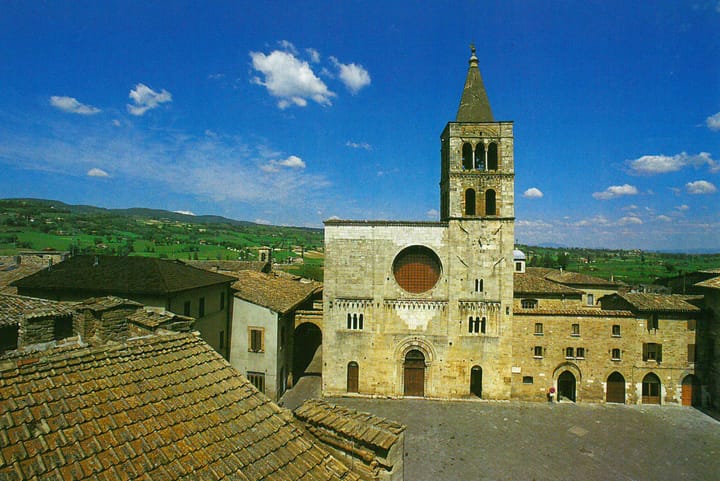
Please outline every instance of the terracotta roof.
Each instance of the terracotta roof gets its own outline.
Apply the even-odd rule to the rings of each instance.
[[[64,302],[44,300],[30,297],[5,294],[0,294],[0,326],[19,324],[23,318],[53,316],[64,316],[73,314],[72,304]]]
[[[10,259],[6,257],[0,260],[0,293],[17,294],[17,288],[9,285],[14,281],[21,279],[42,270],[48,264],[23,264],[17,265]]]
[[[72,479],[79,480],[309,480],[354,480],[361,479],[329,453],[301,427],[300,423],[258,391],[202,340],[191,334],[172,334],[139,338],[126,343],[34,353],[35,358],[16,360],[0,365],[0,463],[0,480]]]
[[[514,294],[542,294],[563,295],[581,297],[583,292],[545,279],[527,272],[525,273],[514,273]]]
[[[581,285],[612,288],[617,288],[619,284],[604,279],[576,272],[553,270],[547,273],[544,277],[549,280],[568,285]]]
[[[86,291],[119,295],[134,294],[149,294],[164,295],[185,290],[232,282],[234,278],[192,267],[179,262],[152,258],[131,256],[125,257],[84,255],[72,257],[62,262],[12,283],[19,288]]]
[[[369,447],[389,450],[391,446],[397,442],[400,436],[405,430],[405,426],[368,413],[356,411],[351,409],[335,405],[322,400],[312,399],[306,401],[293,412],[301,420],[309,424],[329,429],[347,438]]]
[[[687,296],[644,293],[626,293],[617,295],[631,305],[635,310],[643,312],[700,312],[700,308],[693,305],[686,301]]]
[[[582,308],[584,309],[514,309],[514,315],[541,316],[562,316],[585,317],[635,317],[631,311],[623,310],[607,310]]]
[[[78,310],[87,309],[94,311],[102,311],[122,306],[135,307],[137,308],[142,307],[142,304],[135,301],[130,300],[114,296],[105,296],[103,297],[97,297],[89,298],[77,303],[76,306]]]
[[[255,261],[223,260],[218,260],[214,261],[210,260],[197,261],[193,260],[181,261],[188,265],[198,268],[213,272],[220,272],[228,275],[235,276],[235,273],[239,271],[250,270],[260,272],[268,272],[270,267],[269,262]]]
[[[302,280],[298,278],[288,278],[284,276],[250,271],[243,271],[238,273],[238,281],[231,286],[236,290],[235,297],[266,307],[278,313],[286,313],[322,289],[322,284],[318,282]]]
[[[177,332],[188,332],[194,326],[195,318],[180,315],[167,311],[158,311],[152,308],[144,308],[136,311],[128,316],[128,321],[154,331],[159,327],[167,328]]]
[[[719,289],[720,291],[720,276],[718,276],[695,284],[696,286],[709,288],[714,289]]]

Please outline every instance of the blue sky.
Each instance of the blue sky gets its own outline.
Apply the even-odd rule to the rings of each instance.
[[[520,243],[617,248],[674,249],[720,248],[720,0],[677,2],[572,1],[420,2],[411,6],[405,2],[144,2],[3,2],[0,28],[0,197],[37,197],[116,208],[139,206],[206,214],[280,225],[320,226],[326,218],[424,220],[439,218],[439,135],[447,122],[454,120],[467,70],[470,42],[476,43],[481,70],[496,119],[515,121],[516,237]]]

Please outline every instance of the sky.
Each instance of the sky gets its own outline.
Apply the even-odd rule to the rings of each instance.
[[[440,132],[455,117],[466,76],[471,42],[476,45],[480,68],[496,120],[514,120],[516,240],[521,244],[659,250],[720,249],[720,0],[672,1],[553,1],[401,2],[307,1],[289,2],[5,1],[0,11],[0,198],[31,197],[112,208],[146,207],[280,225],[321,227],[324,219],[439,220]]]

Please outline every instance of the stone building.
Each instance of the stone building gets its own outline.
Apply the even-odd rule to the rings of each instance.
[[[19,294],[46,299],[69,301],[80,301],[91,297],[116,296],[196,319],[195,327],[206,341],[227,359],[230,315],[230,285],[235,279],[229,276],[192,267],[180,262],[154,258],[81,255],[72,257],[60,263],[13,282]]]
[[[509,399],[511,392],[511,326],[513,302],[514,192],[513,122],[494,120],[473,49],[456,119],[448,123],[440,137],[440,222],[327,220],[325,224],[325,261],[323,343],[323,394],[332,395],[351,393],[456,398],[475,396],[492,399]]]
[[[720,275],[695,284],[704,294],[704,311],[701,322],[698,326],[698,361],[702,363],[700,367],[700,374],[702,378],[702,385],[706,387],[704,405],[720,412]]]

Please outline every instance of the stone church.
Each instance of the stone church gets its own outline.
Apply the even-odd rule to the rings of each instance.
[[[357,392],[367,395],[454,398],[477,396],[487,399],[507,399],[511,397],[514,219],[514,180],[513,121],[497,121],[493,115],[478,66],[478,60],[473,47],[464,88],[455,120],[448,122],[440,137],[440,222],[326,220],[323,343],[323,395],[336,395]]]

